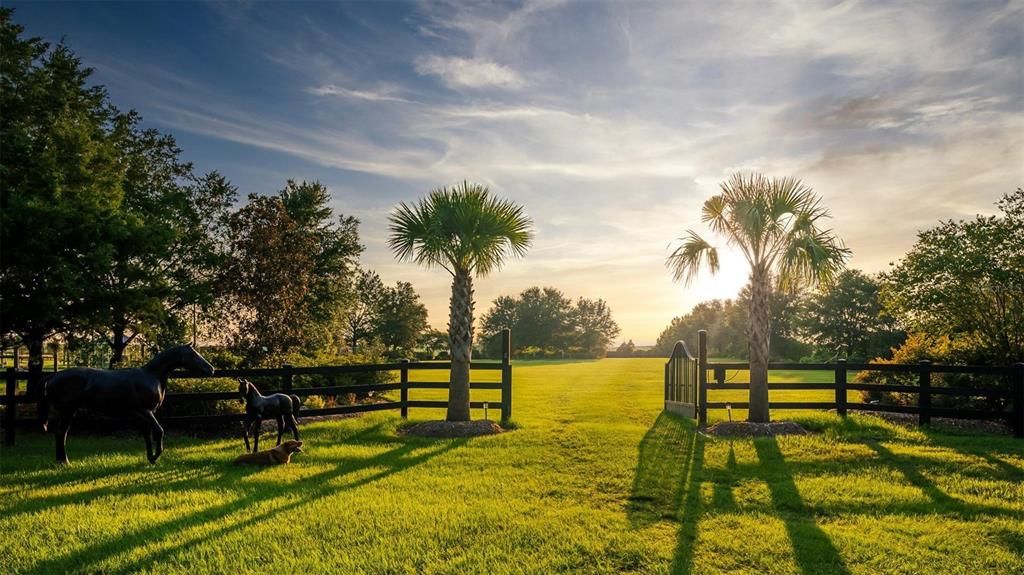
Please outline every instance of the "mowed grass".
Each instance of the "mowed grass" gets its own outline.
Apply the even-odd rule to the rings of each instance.
[[[0,454],[0,571],[11,573],[902,573],[1024,573],[1024,440],[900,428],[865,415],[841,419],[825,412],[775,413],[797,420],[817,432],[810,436],[731,441],[702,436],[688,420],[661,415],[661,359],[609,359],[598,362],[517,362],[514,372],[516,431],[486,438],[432,440],[398,435],[401,420],[391,413],[301,425],[308,450],[287,467],[239,470],[229,463],[241,450],[241,439],[196,439],[169,432],[164,456],[155,467],[145,463],[142,439],[71,436],[69,468],[53,466],[52,439],[40,434],[20,434],[17,446]],[[412,410],[413,419],[437,418],[439,410]]]

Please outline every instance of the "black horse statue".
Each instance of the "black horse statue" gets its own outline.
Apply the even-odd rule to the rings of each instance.
[[[296,420],[301,404],[297,396],[277,393],[266,396],[261,395],[255,385],[244,379],[239,379],[239,392],[246,405],[246,419],[243,425],[243,434],[247,453],[250,449],[249,438],[250,427],[254,438],[254,444],[252,452],[257,452],[260,432],[263,418],[276,417],[278,431],[277,440],[277,445],[281,444],[283,434],[286,427],[292,431],[295,440],[299,441],[299,434]]]
[[[56,440],[56,461],[61,464],[69,463],[65,447],[69,427],[76,411],[82,407],[121,417],[127,416],[138,420],[146,442],[148,461],[155,464],[163,450],[163,431],[154,414],[165,398],[169,372],[181,367],[210,376],[214,373],[214,368],[188,344],[164,350],[143,367],[137,368],[110,370],[87,368],[71,368],[56,373],[46,381],[41,413],[45,431],[51,405],[59,416],[54,432]]]

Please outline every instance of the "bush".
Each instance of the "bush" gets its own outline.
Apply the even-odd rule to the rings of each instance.
[[[157,415],[162,416],[222,415],[244,413],[244,404],[240,398],[228,400],[176,401],[171,396],[161,407]],[[187,378],[185,379],[171,379],[168,383],[168,394],[208,392],[237,392],[238,388],[237,380],[221,378]]]
[[[983,365],[989,363],[986,359],[977,357],[975,343],[962,338],[954,340],[946,336],[934,337],[920,333],[909,334],[903,345],[892,350],[892,359],[877,358],[870,363],[879,364],[915,364],[925,359],[937,364],[958,365]],[[955,387],[975,389],[1010,389],[1010,384],[1007,377],[963,374],[944,374],[933,373],[930,377],[932,387]],[[1002,410],[1008,405],[1007,400],[1000,398],[974,398],[962,396],[932,395],[932,406],[939,407],[996,410]],[[919,375],[915,373],[873,372],[860,372],[855,379],[856,382],[890,385],[919,386]],[[864,401],[892,405],[918,405],[919,393],[861,391]]]
[[[302,399],[302,410],[312,410],[325,408],[326,404],[324,400],[321,396],[317,396],[308,396]],[[301,410],[300,415],[301,417]]]

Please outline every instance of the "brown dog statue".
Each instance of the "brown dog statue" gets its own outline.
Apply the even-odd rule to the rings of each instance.
[[[291,456],[295,453],[302,453],[302,441],[289,440],[269,450],[252,453],[248,453],[241,455],[235,459],[234,465],[273,465],[286,464],[290,463]]]

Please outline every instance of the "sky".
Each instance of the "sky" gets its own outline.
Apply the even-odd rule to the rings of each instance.
[[[699,207],[736,170],[802,178],[834,215],[830,225],[853,252],[849,266],[871,272],[883,271],[913,245],[917,232],[945,220],[995,213],[998,197],[1024,184],[1024,2],[989,0],[950,2],[768,1],[615,2],[538,0],[525,2],[193,3],[6,2],[29,35],[69,44],[121,108],[138,110],[147,125],[172,134],[199,171],[218,170],[239,187],[240,195],[277,193],[288,179],[320,181],[329,187],[335,212],[358,217],[365,250],[361,262],[388,282],[411,281],[427,305],[433,327],[446,328],[450,280],[445,273],[395,261],[387,246],[387,215],[400,201],[412,202],[436,188],[469,179],[523,205],[535,224],[536,236],[527,256],[476,283],[477,314],[482,314],[496,297],[537,285],[558,287],[569,297],[605,298],[622,330],[619,340],[651,345],[668,322],[704,299],[735,296],[747,280],[742,257],[726,249],[719,275],[705,275],[689,286],[673,283],[664,261],[688,228],[703,232]]]

